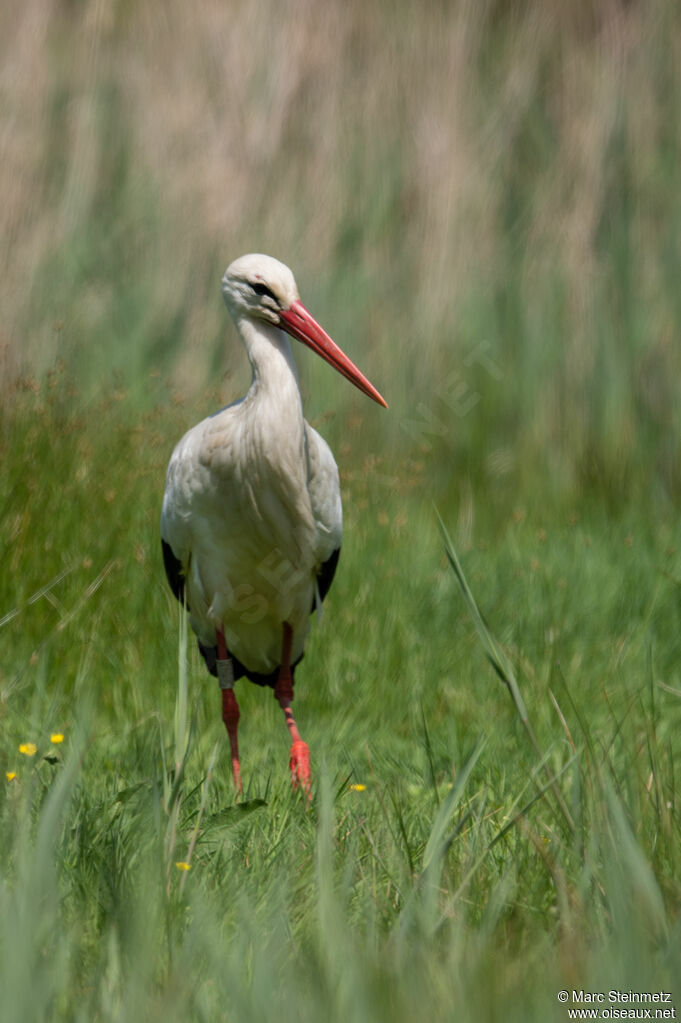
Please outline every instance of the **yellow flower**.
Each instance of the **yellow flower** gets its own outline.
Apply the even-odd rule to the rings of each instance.
[[[34,756],[37,751],[37,746],[31,742],[20,744],[18,748],[20,753],[29,756]]]
[[[64,735],[61,733],[53,733],[50,737],[50,742],[53,744],[60,744],[64,739]]]
[[[183,871],[187,871],[191,869],[191,865],[184,861],[180,861],[175,863],[176,868]]]
[[[6,774],[6,778],[8,782],[15,780],[17,776],[15,771],[7,771]]]
[[[366,784],[357,783],[356,784],[352,784],[348,787],[351,791],[362,792],[366,790]]]

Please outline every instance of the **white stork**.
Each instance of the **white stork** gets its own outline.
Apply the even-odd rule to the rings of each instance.
[[[241,791],[237,730],[239,714],[233,683],[242,676],[259,685],[272,687],[285,715],[292,742],[289,765],[293,787],[310,788],[309,749],[300,736],[291,710],[295,667],[301,660],[312,611],[319,607],[332,581],[341,547],[342,513],[338,470],[328,445],[304,419],[296,369],[287,334],[309,346],[374,401],[387,408],[383,398],[302,305],[292,272],[281,261],[255,253],[235,260],[222,277],[222,294],[243,343],[252,368],[252,381],[247,395],[194,426],[176,445],[168,469],[161,521],[164,565],[174,595],[188,606],[191,623],[208,670],[218,678],[222,694],[222,715],[229,738],[235,787]]]

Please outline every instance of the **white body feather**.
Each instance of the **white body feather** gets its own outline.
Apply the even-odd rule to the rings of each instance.
[[[244,318],[237,324],[253,368],[253,381],[246,397],[193,427],[177,445],[169,463],[160,531],[184,569],[191,624],[203,644],[215,646],[217,628],[223,624],[228,648],[251,672],[272,672],[281,662],[282,624],[287,621],[293,629],[292,662],[302,653],[316,592],[316,577],[320,567],[341,544],[342,516],[338,470],[328,445],[304,420],[296,372],[288,339],[276,326]]]

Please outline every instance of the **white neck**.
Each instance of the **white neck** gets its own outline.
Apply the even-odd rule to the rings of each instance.
[[[272,406],[284,404],[292,411],[291,406],[298,408],[302,419],[302,401],[299,386],[297,370],[287,335],[273,324],[256,321],[249,317],[241,317],[235,322],[250,362],[252,370],[252,380],[247,397],[251,400],[260,402],[266,399]]]

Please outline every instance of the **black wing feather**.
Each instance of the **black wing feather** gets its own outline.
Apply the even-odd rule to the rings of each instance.
[[[185,598],[185,577],[181,562],[174,554],[170,545],[166,541],[162,539],[162,546],[164,566],[168,582],[172,592],[180,604],[184,604]]]
[[[320,598],[323,601],[330,587],[336,571],[340,553],[340,547],[333,551],[330,557],[322,564],[317,576],[317,582]],[[313,603],[312,612],[315,608],[313,599]]]

